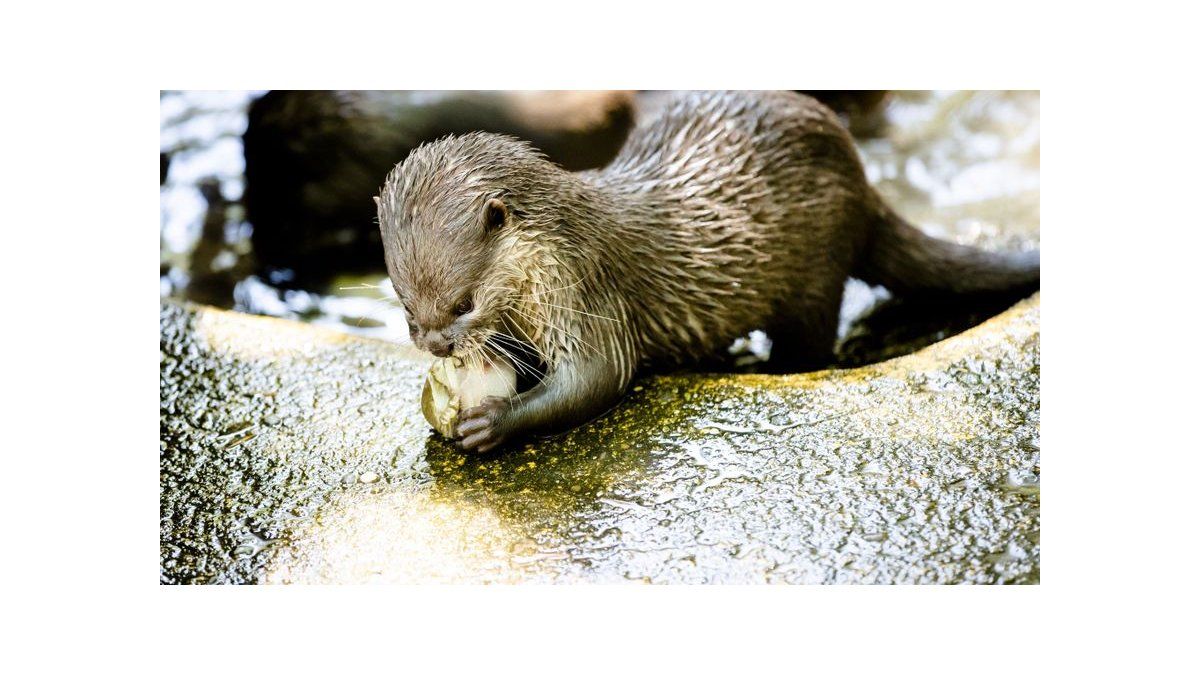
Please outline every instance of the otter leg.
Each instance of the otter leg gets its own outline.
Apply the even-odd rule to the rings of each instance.
[[[488,397],[480,405],[462,412],[457,430],[461,449],[485,453],[514,439],[536,432],[557,432],[585,423],[604,413],[619,401],[630,378],[619,374],[608,363],[597,360],[586,360],[581,362],[560,364],[551,371],[542,382],[527,391],[508,398]]]
[[[832,363],[844,284],[840,283],[835,287],[830,285],[819,292],[800,295],[782,306],[773,323],[767,327],[766,331],[772,342],[770,359],[764,366],[765,372],[782,373],[811,371],[826,367]]]

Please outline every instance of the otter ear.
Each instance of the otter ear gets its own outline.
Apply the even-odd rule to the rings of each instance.
[[[484,222],[486,227],[489,231],[498,229],[506,224],[508,217],[508,210],[506,205],[501,199],[495,198],[491,198],[486,202],[484,212]]]
[[[381,204],[381,200],[378,196],[374,196],[373,199],[375,205],[377,209],[379,208]]]

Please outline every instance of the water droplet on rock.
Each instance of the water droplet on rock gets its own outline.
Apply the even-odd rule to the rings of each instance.
[[[860,467],[860,472],[866,474],[880,474],[884,473],[882,466],[876,462],[872,461],[863,463]]]
[[[1019,488],[1038,487],[1040,482],[1039,477],[1031,471],[1023,470],[1013,470],[1008,473],[1008,482],[1010,486]]]

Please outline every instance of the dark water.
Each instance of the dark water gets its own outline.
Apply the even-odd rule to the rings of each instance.
[[[353,263],[301,283],[304,269],[266,268],[256,262],[250,222],[244,204],[246,161],[242,149],[249,105],[263,92],[164,92],[161,96],[161,147],[163,172],[160,231],[160,295],[327,326],[339,331],[403,342],[408,337],[402,312],[389,301],[394,297],[382,269],[382,256],[367,247]],[[869,178],[901,213],[934,235],[991,248],[1037,248],[1039,236],[1040,101],[1038,92],[894,92],[880,110],[871,137],[858,140]],[[852,280],[849,286],[841,324],[841,363],[851,365],[903,353],[958,332],[1002,309],[1008,302],[935,310],[889,305],[886,292]],[[451,116],[457,111],[446,103],[454,93],[395,93],[421,114]],[[652,115],[655,95],[639,96],[642,115]],[[751,339],[739,347],[752,353],[763,341]],[[611,144],[609,137],[595,142]]]

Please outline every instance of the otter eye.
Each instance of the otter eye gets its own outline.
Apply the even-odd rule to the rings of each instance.
[[[473,303],[471,299],[467,298],[458,302],[455,306],[454,310],[455,314],[461,316],[473,310]]]
[[[489,199],[485,207],[485,222],[488,229],[497,229],[501,227],[505,224],[507,216],[507,208],[504,203],[499,199],[493,198]]]

